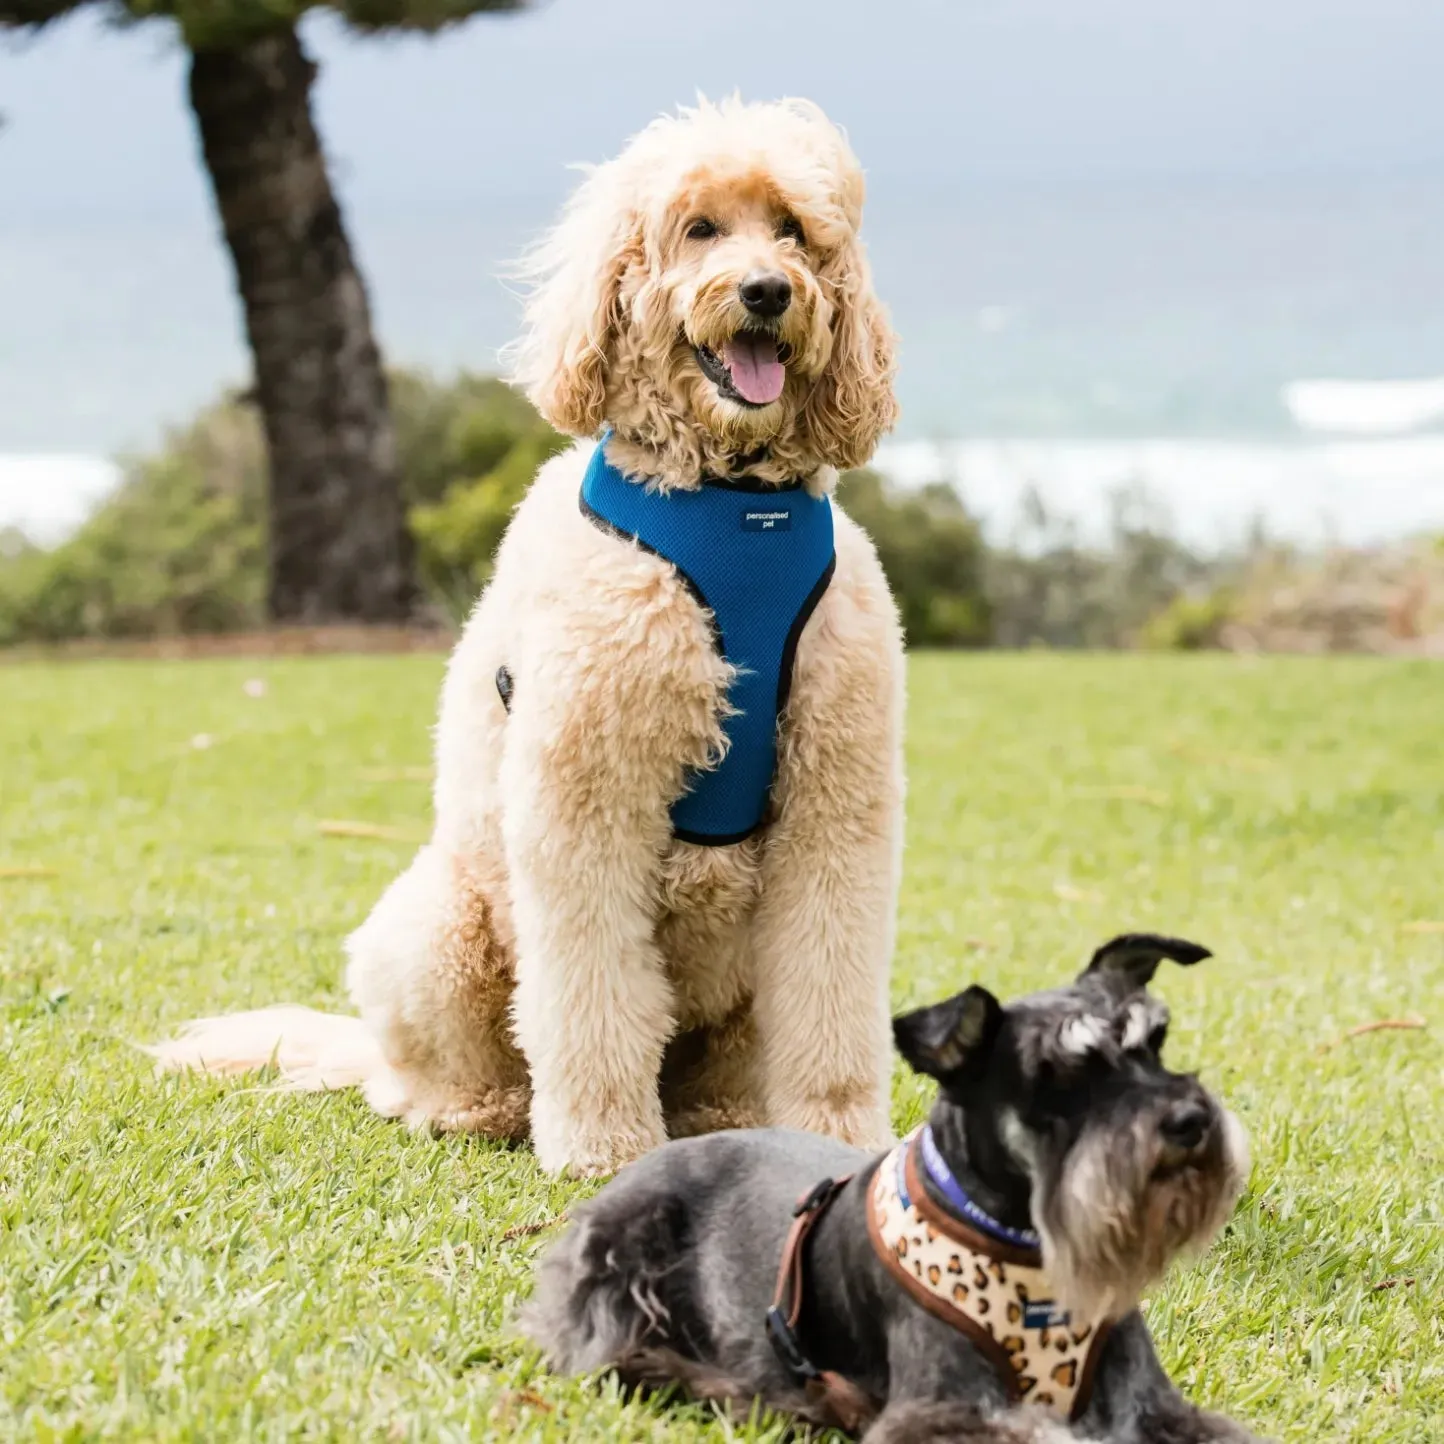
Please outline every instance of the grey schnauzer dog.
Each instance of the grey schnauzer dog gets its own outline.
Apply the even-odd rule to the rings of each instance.
[[[609,1368],[638,1388],[679,1384],[695,1397],[765,1405],[881,1443],[1025,1444],[1082,1439],[1182,1444],[1253,1440],[1245,1428],[1187,1403],[1162,1370],[1136,1302],[1178,1253],[1206,1246],[1230,1214],[1248,1171],[1243,1128],[1196,1080],[1161,1063],[1168,1010],[1146,990],[1162,958],[1193,965],[1209,950],[1178,939],[1133,933],[1105,944],[1073,984],[1003,1004],[981,986],[894,1019],[896,1045],[911,1067],[938,1080],[938,1095],[927,1124],[886,1155],[871,1157],[824,1137],[779,1130],[734,1131],[671,1143],[629,1166],[585,1206],[545,1258],[521,1324],[556,1368],[570,1373]]]

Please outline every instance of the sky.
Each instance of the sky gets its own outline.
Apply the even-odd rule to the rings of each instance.
[[[1113,187],[1256,183],[1264,188],[1396,177],[1417,196],[1444,182],[1443,3],[1437,0],[977,0],[551,0],[520,16],[482,16],[437,38],[359,38],[322,10],[305,21],[304,36],[322,65],[314,104],[388,350],[443,366],[488,363],[475,338],[505,341],[515,310],[495,271],[550,214],[569,184],[568,163],[605,158],[654,113],[703,93],[808,94],[845,126],[870,175],[870,228],[884,235],[896,285],[910,226],[930,224],[942,206],[966,198],[971,245],[993,193],[1087,197],[1008,213],[1058,218],[1058,237],[1042,242],[1001,222],[986,233],[992,273],[1011,276],[1035,249],[1065,282],[1071,226],[1093,226]],[[0,451],[113,451],[142,446],[247,369],[239,315],[185,99],[185,54],[169,21],[119,29],[86,12],[34,36],[0,40]],[[1435,213],[1415,208],[1393,222],[1381,191],[1378,255],[1415,256]],[[1229,250],[1233,209],[1219,208],[1220,254]],[[1396,353],[1410,364],[1420,348],[1406,335]],[[1236,254],[1253,265],[1258,246],[1238,239]],[[1191,263],[1206,267],[1208,242],[1197,238]],[[11,487],[34,491],[33,469]],[[1128,288],[1126,265],[1107,283]],[[1327,276],[1313,290],[1329,305]],[[1331,334],[1354,334],[1349,316]]]
[[[876,179],[888,186],[946,184],[950,179],[1378,171],[1444,167],[1444,112],[1437,75],[1444,44],[1444,7],[1435,0],[901,0],[888,4],[840,0],[551,0],[526,16],[479,18],[436,39],[360,39],[318,12],[306,33],[323,64],[317,102],[323,132],[356,208],[462,206],[490,195],[529,196],[559,191],[566,162],[605,157],[648,116],[702,91],[811,95],[845,125]],[[0,41],[0,109],[9,121],[0,146],[0,224],[10,217],[194,211],[206,202],[183,92],[184,58],[168,21],[118,31],[85,14],[30,39]]]

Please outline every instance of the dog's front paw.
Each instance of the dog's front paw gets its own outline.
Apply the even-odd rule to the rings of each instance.
[[[665,1142],[666,1137],[659,1109],[654,1119],[577,1119],[559,1111],[553,1112],[534,1100],[532,1112],[533,1142],[540,1165],[550,1173],[566,1173],[574,1177],[596,1177],[609,1175]]]
[[[516,1142],[525,1141],[529,1131],[529,1090],[525,1088],[487,1090],[477,1096],[431,1113],[424,1120],[434,1133],[441,1135],[448,1133],[468,1133],[499,1141]]]
[[[606,1177],[665,1142],[665,1134],[660,1131],[627,1130],[600,1138],[585,1138],[574,1140],[564,1154],[545,1153],[538,1147],[539,1160],[548,1171],[567,1174],[576,1178]]]

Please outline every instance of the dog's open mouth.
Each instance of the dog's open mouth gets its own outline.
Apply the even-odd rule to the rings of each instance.
[[[723,397],[742,405],[760,407],[770,405],[781,396],[786,380],[786,365],[791,356],[790,348],[767,332],[745,330],[737,333],[724,346],[720,355],[709,347],[700,345],[694,348],[699,367]]]

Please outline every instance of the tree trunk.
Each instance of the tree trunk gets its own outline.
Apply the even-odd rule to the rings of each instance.
[[[270,461],[268,613],[275,622],[396,621],[411,615],[416,594],[385,376],[373,334],[366,291],[354,261],[310,111],[309,90],[316,71],[293,28],[282,28],[221,48],[194,51],[189,92],[243,304]]]

